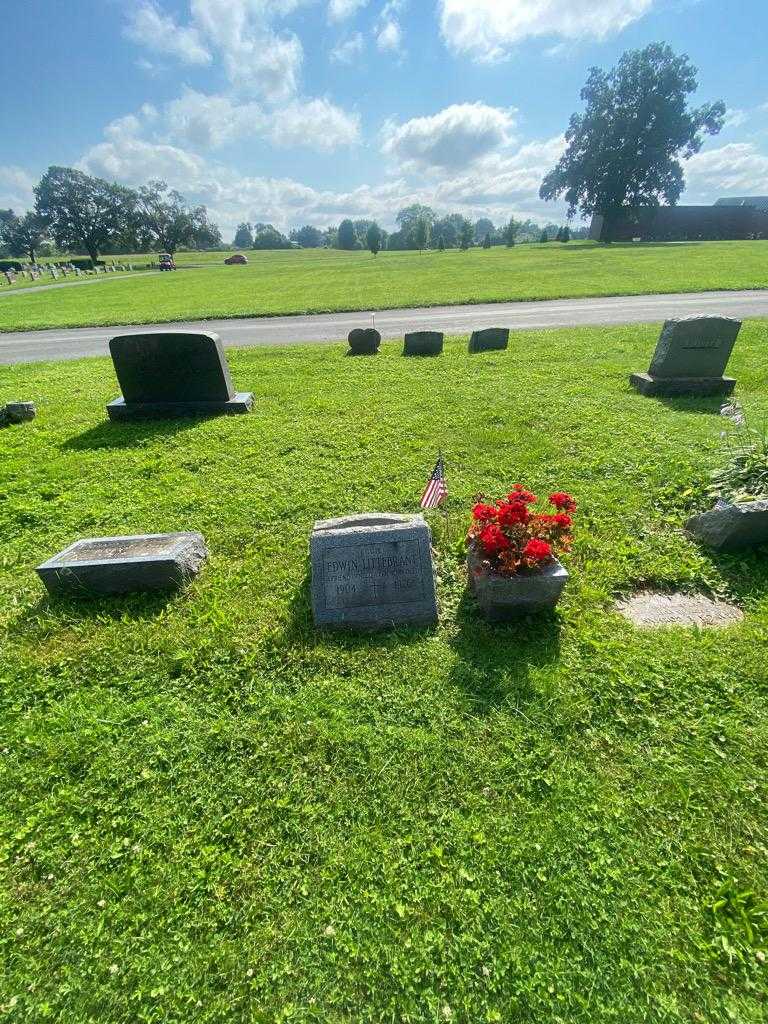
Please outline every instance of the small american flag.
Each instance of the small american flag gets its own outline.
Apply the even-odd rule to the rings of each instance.
[[[431,509],[436,508],[448,497],[448,492],[445,474],[445,467],[442,454],[438,459],[434,469],[422,495],[419,506],[423,509]]]

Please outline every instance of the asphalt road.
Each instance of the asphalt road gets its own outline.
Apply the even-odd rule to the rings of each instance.
[[[411,330],[442,330],[450,334],[464,334],[483,327],[504,326],[514,330],[568,326],[607,325],[663,321],[668,318],[698,314],[723,315],[739,318],[768,318],[768,290],[607,297],[390,310],[375,313],[375,324],[384,338],[396,338]],[[69,359],[107,354],[109,337],[120,333],[168,329],[181,330],[199,329],[218,332],[226,346],[237,347],[279,345],[300,342],[331,342],[344,338],[353,327],[371,325],[372,312],[345,313],[201,321],[185,323],[52,330],[0,334],[0,364]]]

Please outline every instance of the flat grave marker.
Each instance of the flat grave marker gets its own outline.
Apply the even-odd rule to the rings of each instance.
[[[198,573],[207,556],[207,551],[202,534],[180,533],[92,538],[78,540],[38,567],[36,571],[51,595],[86,596],[175,589],[185,584]]]

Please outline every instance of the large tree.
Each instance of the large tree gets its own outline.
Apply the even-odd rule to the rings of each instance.
[[[201,205],[194,208],[191,212],[193,225],[192,244],[196,250],[217,250],[222,248],[223,243],[219,226],[210,220],[206,206]]]
[[[566,134],[567,149],[556,166],[544,179],[539,192],[542,199],[566,198],[571,216],[577,209],[585,216],[600,214],[605,218],[605,237],[610,241],[616,221],[626,207],[658,206],[662,201],[675,205],[685,185],[680,158],[686,160],[700,150],[705,135],[716,135],[724,124],[725,106],[722,100],[689,110],[686,98],[697,90],[697,72],[685,55],[678,56],[666,44],[654,43],[641,50],[626,52],[609,72],[593,67],[580,94],[586,105],[584,112],[572,115]]]
[[[290,249],[292,245],[291,241],[283,234],[271,224],[257,223],[254,227],[254,236],[252,248],[256,250],[273,250]]]
[[[353,250],[359,247],[359,243],[353,222],[349,219],[344,219],[338,227],[337,244],[339,249],[346,250]]]
[[[139,234],[148,236],[152,242],[160,251],[174,254],[180,246],[188,246],[193,244],[197,225],[196,218],[197,210],[191,210],[186,204],[184,196],[169,187],[163,180],[153,180],[138,189],[137,221]]]
[[[99,253],[115,239],[123,237],[129,229],[135,213],[137,195],[129,189],[71,168],[53,166],[48,169],[35,189],[37,214],[44,219],[57,245],[62,248],[75,251],[86,251],[93,261],[98,260]]]
[[[432,225],[430,219],[426,216],[422,215],[417,220],[413,227],[412,232],[413,245],[422,252],[429,246],[431,238],[431,231]]]
[[[46,239],[48,234],[45,222],[39,215],[33,212],[28,212],[22,217],[14,217],[5,223],[3,239],[11,256],[28,257],[31,263],[35,263],[37,250]]]
[[[324,244],[324,233],[319,229],[310,225],[306,225],[298,229],[294,229],[290,234],[291,241],[295,241],[303,248],[321,248]]]
[[[467,219],[462,217],[462,222],[459,229],[459,248],[465,251],[471,247],[474,237],[474,228],[471,222]]]
[[[253,237],[252,226],[249,221],[238,224],[233,243],[236,248],[252,248],[253,244]]]
[[[366,233],[366,243],[369,250],[375,258],[382,247],[382,233],[380,228],[376,222],[371,222]]]

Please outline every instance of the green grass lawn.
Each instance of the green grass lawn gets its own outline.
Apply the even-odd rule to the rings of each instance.
[[[509,351],[468,357],[465,339],[449,341],[440,359],[403,359],[393,342],[376,358],[345,359],[343,345],[231,351],[235,385],[256,392],[252,416],[129,425],[107,423],[104,406],[118,391],[109,360],[0,367],[0,402],[19,397],[39,402],[36,422],[0,431],[0,1008],[10,1022],[339,1022],[495,1022],[756,1024],[765,1021],[768,869],[765,779],[768,766],[768,564],[766,552],[726,556],[699,549],[680,530],[688,513],[706,506],[707,472],[721,460],[721,431],[733,429],[712,400],[652,400],[629,390],[627,374],[647,365],[658,330],[636,327],[515,334]],[[440,627],[365,637],[319,635],[312,627],[308,589],[308,539],[313,520],[360,510],[413,512],[439,446],[445,452],[450,490],[448,537],[435,513]],[[539,491],[570,489],[581,503],[570,583],[558,615],[492,629],[477,618],[455,547],[475,492],[500,493],[519,480]],[[79,603],[46,599],[33,567],[79,536],[199,529],[207,539],[212,557],[188,592],[167,600],[138,597]],[[637,631],[611,611],[613,597],[644,584],[711,591],[740,603],[746,621],[725,631]],[[732,362],[740,401],[755,420],[768,414],[765,322],[745,325]]]
[[[369,253],[320,250],[249,253],[249,265],[226,267],[220,264],[159,275],[137,277],[129,286],[107,282],[97,290],[75,289],[19,296],[0,305],[0,330],[6,331],[66,326],[138,324],[179,320],[353,310],[582,296],[752,288],[768,286],[768,241],[741,242],[598,246],[591,243],[533,245],[485,250],[434,252],[383,253],[374,259]]]

